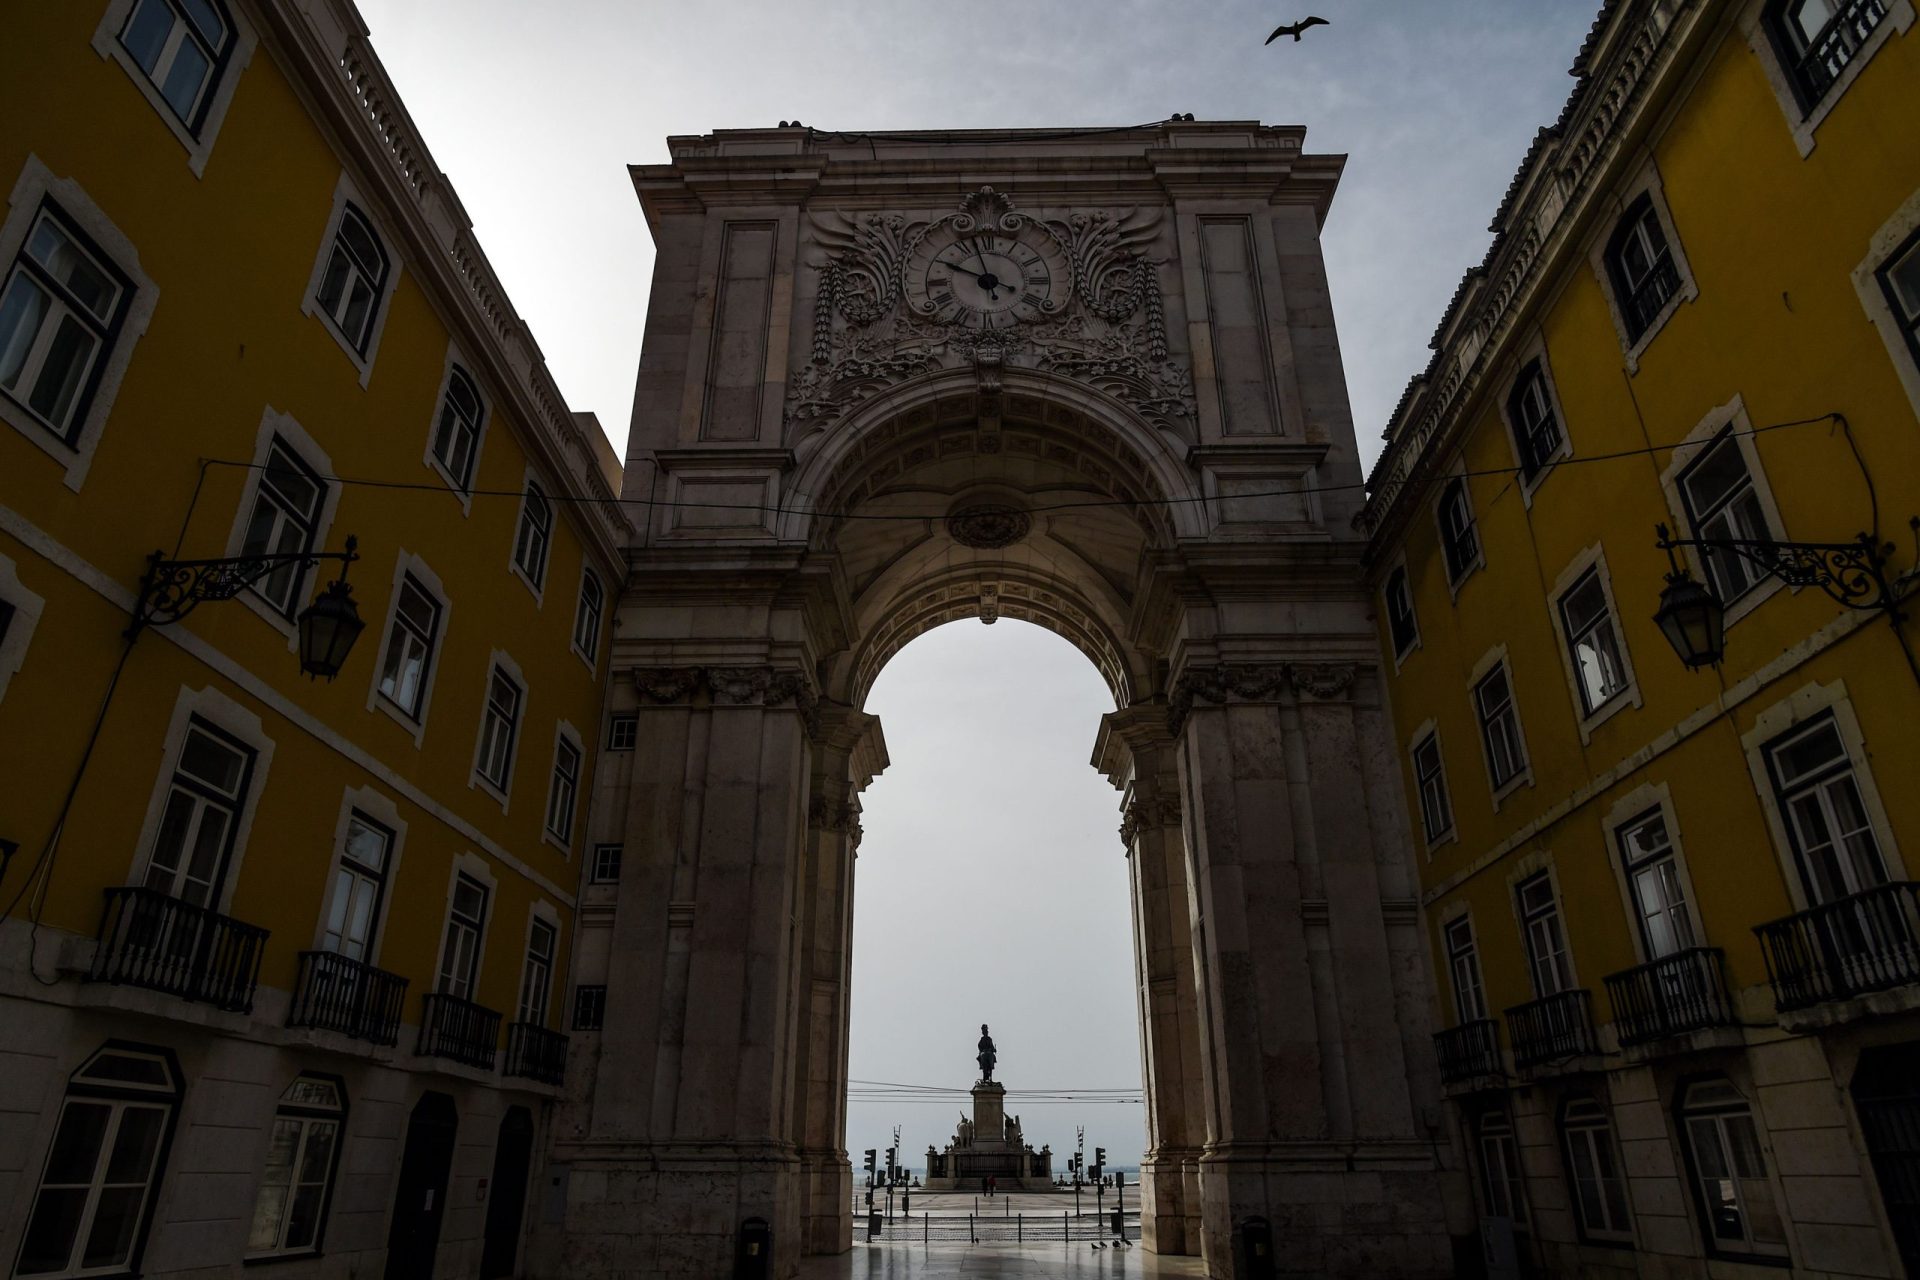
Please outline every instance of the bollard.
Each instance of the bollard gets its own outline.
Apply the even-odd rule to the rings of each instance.
[[[740,1227],[735,1267],[733,1273],[735,1280],[764,1280],[772,1275],[772,1241],[769,1223],[762,1217],[749,1217]]]
[[[1071,1238],[1070,1233],[1070,1220],[1067,1212],[1063,1210],[1062,1214],[1063,1226],[1063,1242],[1070,1242]]]
[[[1116,1238],[1125,1240],[1124,1212],[1122,1208],[1116,1207],[1111,1212],[1112,1229]]]
[[[977,1243],[977,1236],[975,1232],[975,1220],[973,1214],[969,1214],[968,1218],[969,1228],[970,1243]]]
[[[878,1211],[870,1209],[868,1213],[868,1237],[870,1241],[880,1237],[882,1229],[882,1217]]]
[[[1023,1224],[1024,1214],[1016,1215],[1016,1239],[1017,1243],[1023,1243],[1024,1238],[1023,1231]]]
[[[1235,1280],[1272,1280],[1277,1275],[1270,1223],[1263,1217],[1254,1216],[1243,1220],[1233,1234],[1234,1272]]]

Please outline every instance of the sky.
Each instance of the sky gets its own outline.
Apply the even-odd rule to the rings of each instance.
[[[1297,0],[1291,9],[1241,0],[1168,4],[1143,0],[705,0],[359,0],[376,49],[573,409],[593,411],[624,453],[654,253],[625,166],[667,160],[665,137],[796,119],[826,130],[1105,126],[1161,120],[1174,113],[1306,125],[1308,150],[1351,156],[1322,236],[1363,464],[1378,455],[1380,433],[1409,378],[1424,368],[1443,306],[1490,241],[1487,224],[1535,131],[1555,118],[1573,84],[1566,73],[1598,0]],[[868,792],[856,900],[851,1076],[863,1080],[967,1087],[979,1022],[992,1024],[1009,1089],[1137,1086],[1140,1068],[1117,795],[1086,761],[1109,696],[1088,661],[1051,633],[1010,621],[950,624],[906,647],[881,676],[868,706],[881,714],[894,765]],[[1117,1161],[1132,1163],[1144,1127],[1139,1106],[1018,1105],[1030,1140],[1068,1150],[1077,1123]],[[914,1163],[950,1137],[958,1105],[860,1101],[850,1106],[848,1148],[884,1147],[896,1123]],[[1298,43],[1261,44],[1273,26],[1312,12],[1331,20]]]

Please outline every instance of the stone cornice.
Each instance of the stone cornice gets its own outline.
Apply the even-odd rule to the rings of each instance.
[[[642,705],[776,708],[791,705],[807,718],[810,735],[819,732],[818,697],[805,673],[793,669],[762,665],[756,666],[687,666],[630,668],[630,675]]]
[[[1606,183],[1656,96],[1652,93],[1681,61],[1680,52],[1727,0],[1615,0],[1602,12],[1574,67],[1580,80],[1555,125],[1539,133],[1510,186],[1491,228],[1496,235],[1484,261],[1467,273],[1445,311],[1432,343],[1435,353],[1426,370],[1412,379],[1385,432],[1388,442],[1368,478],[1369,500],[1353,522],[1378,547],[1386,544],[1405,518],[1408,495],[1418,494],[1449,451],[1488,376],[1506,351],[1539,291],[1579,256],[1577,247]]]
[[[1177,738],[1196,704],[1228,705],[1238,703],[1294,703],[1345,700],[1351,691],[1360,666],[1352,662],[1275,662],[1271,663],[1235,663],[1190,667],[1177,677],[1168,698],[1166,722],[1168,732]]]

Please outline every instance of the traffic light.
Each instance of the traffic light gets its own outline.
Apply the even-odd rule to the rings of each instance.
[[[874,1180],[877,1170],[877,1158],[878,1154],[876,1149],[866,1149],[864,1153],[864,1165],[870,1183]]]
[[[1103,1147],[1096,1147],[1094,1155],[1092,1174],[1094,1180],[1098,1181],[1103,1175],[1105,1159],[1105,1151]]]
[[[890,1147],[886,1153],[887,1183],[890,1185],[897,1181],[897,1147]]]

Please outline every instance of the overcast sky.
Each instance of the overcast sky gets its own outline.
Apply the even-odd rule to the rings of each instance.
[[[1555,118],[1572,84],[1566,73],[1597,0],[1287,0],[1287,4],[1142,0],[705,0],[457,0],[360,0],[375,45],[573,408],[593,411],[624,450],[654,253],[624,166],[666,160],[665,136],[794,120],[836,130],[1102,126],[1161,120],[1173,113],[1306,125],[1308,149],[1351,155],[1323,237],[1363,461],[1372,463],[1386,419],[1410,376],[1424,367],[1441,308],[1490,240],[1485,227],[1535,130]],[[870,705],[882,714],[895,765],[869,793],[858,897],[852,1071],[855,1078],[966,1086],[979,1021],[994,1023],[1009,1088],[1127,1085],[1140,1078],[1115,793],[1086,764],[1107,693],[1084,658],[1047,632],[1012,621],[954,624],[908,647],[881,678]],[[1022,1107],[1030,1138],[1068,1148],[1076,1121],[1118,1155],[1140,1132],[1138,1108]],[[957,1107],[861,1104],[851,1110],[849,1146],[859,1151],[902,1122],[910,1152],[946,1139]],[[1315,12],[1331,20],[1298,43],[1261,44],[1271,27]]]

